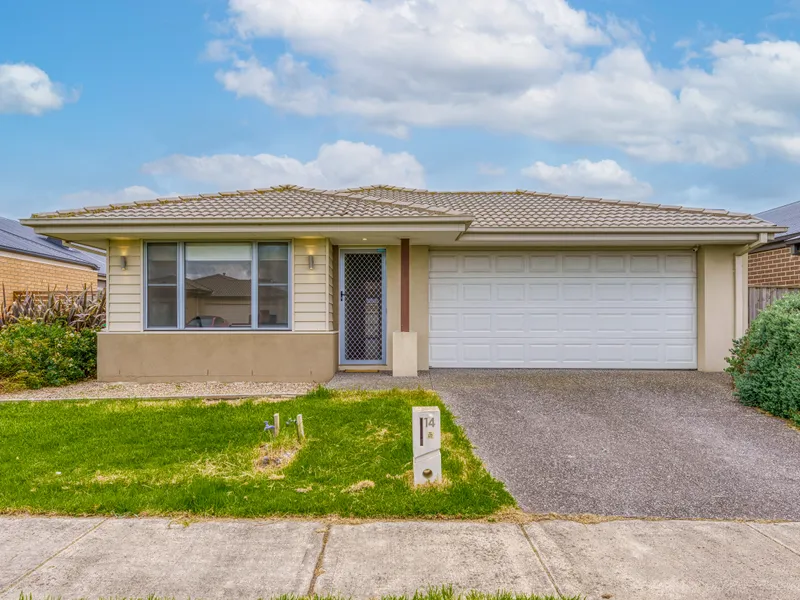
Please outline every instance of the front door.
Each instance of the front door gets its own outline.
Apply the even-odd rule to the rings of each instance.
[[[385,250],[340,250],[340,364],[386,364],[386,337]]]

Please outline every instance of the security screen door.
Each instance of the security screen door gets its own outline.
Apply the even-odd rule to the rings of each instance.
[[[340,351],[342,364],[386,364],[385,310],[386,306],[385,289],[385,252],[381,250],[342,250],[340,269]]]

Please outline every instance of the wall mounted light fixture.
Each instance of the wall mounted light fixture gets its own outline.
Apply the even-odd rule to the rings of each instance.
[[[127,271],[127,258],[126,256],[122,256],[121,259],[121,267],[122,271]]]
[[[308,266],[309,270],[314,270],[315,266],[314,256],[309,254],[308,259]]]

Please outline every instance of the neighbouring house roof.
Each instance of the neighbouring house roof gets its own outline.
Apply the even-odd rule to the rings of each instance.
[[[794,237],[800,233],[800,200],[786,205],[770,209],[757,214],[756,216],[763,219],[788,228],[786,233],[781,234],[776,238],[787,238]]]
[[[222,274],[216,274],[191,280],[187,280],[187,288],[195,291],[200,295],[205,295],[215,297],[249,297],[252,293],[251,281],[239,279]]]
[[[287,185],[273,188],[161,199],[99,207],[90,207],[32,215],[37,225],[53,220],[72,222],[127,222],[203,220],[217,221],[258,220],[273,221],[352,220],[402,220],[449,219],[464,222],[471,231],[510,230],[591,229],[700,229],[729,228],[753,230],[774,230],[772,223],[751,215],[726,211],[541,193],[528,191],[472,192],[441,192],[380,186],[335,190],[316,190]]]
[[[101,276],[106,274],[105,257],[75,249],[64,245],[61,241],[35,233],[33,229],[14,220],[0,217],[0,250],[68,263],[90,267],[98,271]]]

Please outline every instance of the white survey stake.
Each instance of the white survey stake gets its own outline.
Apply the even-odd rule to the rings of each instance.
[[[440,411],[438,407],[412,407],[412,429],[414,453],[413,459],[414,465],[414,481],[416,485],[428,483],[441,482],[442,478],[441,457],[441,436]]]

